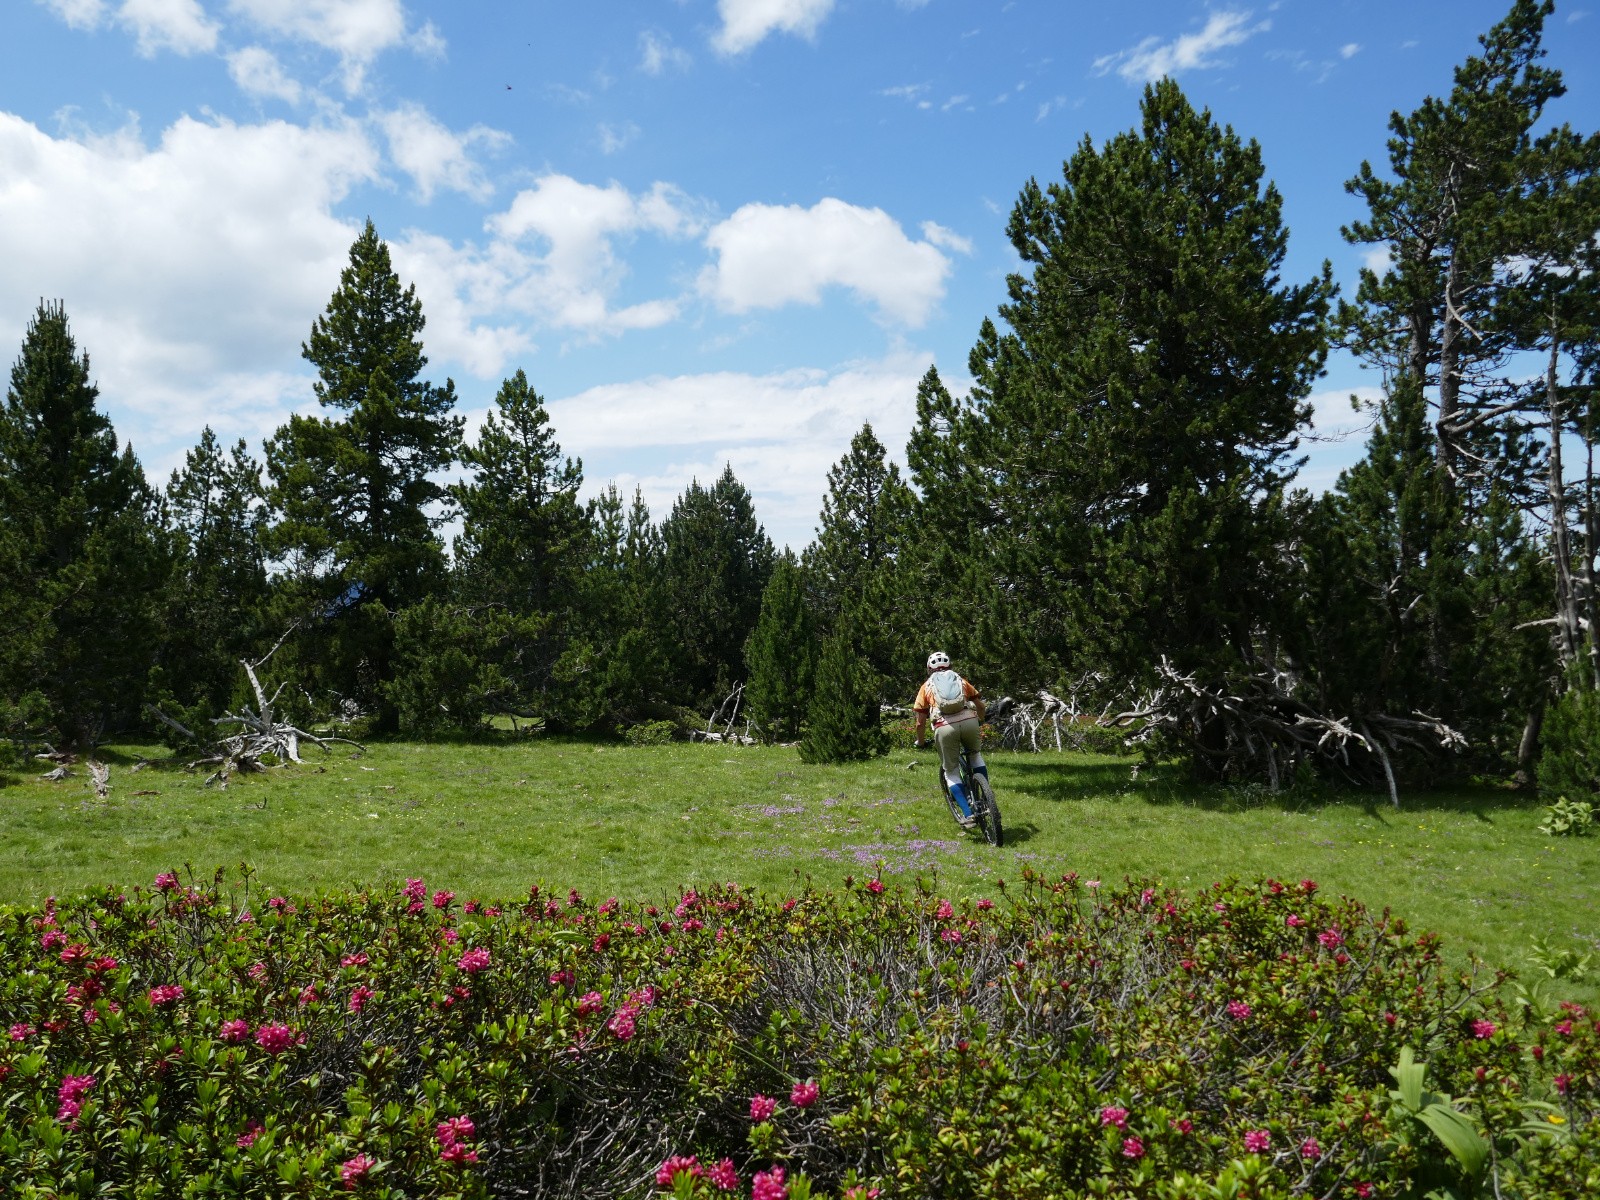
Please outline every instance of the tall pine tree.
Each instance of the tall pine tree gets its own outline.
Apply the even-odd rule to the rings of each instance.
[[[451,414],[456,400],[452,381],[439,388],[425,380],[421,335],[425,321],[414,287],[402,288],[387,251],[370,220],[352,246],[349,263],[324,314],[316,319],[302,354],[318,368],[317,399],[334,417],[294,417],[266,444],[272,501],[279,515],[268,543],[288,564],[303,616],[314,619],[322,636],[301,645],[302,670],[331,690],[376,708],[380,731],[397,729],[398,711],[385,692],[393,677],[393,615],[440,587],[444,574],[444,549],[436,530],[446,518],[440,507],[447,493],[434,477],[455,460],[462,421]]]
[[[778,557],[763,596],[758,620],[744,649],[748,674],[744,698],[763,735],[774,740],[789,740],[798,736],[813,695],[819,649],[816,624],[807,601],[802,566],[788,551]]]

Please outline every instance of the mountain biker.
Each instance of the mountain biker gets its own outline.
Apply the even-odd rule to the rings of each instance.
[[[985,718],[985,704],[978,690],[968,681],[951,670],[949,654],[935,650],[925,662],[929,675],[919,691],[913,705],[915,717],[914,740],[919,748],[925,745],[923,734],[931,716],[945,780],[961,814],[960,824],[970,827],[975,820],[960,770],[960,749],[965,747],[973,771],[987,777],[987,766],[981,752],[981,726]]]

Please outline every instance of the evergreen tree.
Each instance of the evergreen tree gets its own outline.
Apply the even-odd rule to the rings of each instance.
[[[887,738],[881,726],[880,708],[871,677],[856,649],[850,620],[846,618],[822,644],[805,730],[799,745],[799,755],[805,763],[821,764],[863,761],[887,752]]]
[[[806,575],[824,631],[831,629],[847,614],[860,635],[868,668],[880,679],[877,691],[903,673],[904,609],[900,601],[906,581],[904,557],[915,497],[867,423],[853,438],[848,453],[830,469],[816,541],[805,552]]]
[[[166,490],[165,515],[174,543],[175,564],[167,591],[163,620],[167,633],[152,684],[152,699],[193,731],[224,709],[243,681],[238,663],[261,643],[268,582],[263,541],[266,519],[260,469],[241,438],[226,457],[213,431],[207,425],[197,446],[187,453],[183,468],[173,471]]]
[[[266,444],[272,501],[281,518],[271,531],[269,546],[287,561],[303,613],[323,623],[321,642],[302,650],[301,661],[329,690],[376,706],[380,731],[397,728],[397,710],[384,691],[393,678],[393,613],[435,591],[444,576],[443,545],[435,531],[445,518],[438,506],[447,494],[433,476],[454,462],[462,421],[450,414],[456,400],[452,381],[439,388],[423,379],[422,308],[413,287],[402,288],[370,219],[351,248],[350,261],[324,314],[316,319],[302,354],[319,369],[315,392],[322,406],[341,415],[318,418],[295,416]]]
[[[721,698],[743,674],[743,648],[759,614],[762,595],[771,573],[774,556],[772,543],[755,517],[749,492],[739,483],[729,466],[709,490],[693,480],[662,525],[659,598],[673,641],[668,653],[682,704],[702,705]]]
[[[747,674],[745,701],[758,726],[771,740],[789,740],[798,736],[812,698],[819,648],[816,627],[807,601],[802,569],[792,553],[787,551],[778,557],[763,596],[758,620],[744,649]]]
[[[1006,656],[1000,686],[1036,686],[1093,666],[1121,682],[1142,677],[1160,656],[1216,685],[1260,661],[1263,640],[1285,620],[1281,546],[1287,539],[1284,493],[1308,394],[1325,358],[1329,268],[1302,284],[1281,282],[1287,235],[1276,188],[1265,182],[1259,150],[1190,105],[1170,79],[1144,92],[1141,127],[1097,148],[1086,139],[1048,190],[1030,181],[1013,211],[1008,233],[1030,273],[1010,277],[1003,331],[986,320],[970,360],[975,385],[967,405],[942,414],[949,433],[939,430],[931,396],[911,462],[927,503],[926,475],[972,494],[943,504],[955,521],[934,533],[968,570],[951,578],[987,612],[983,643]],[[971,565],[981,554],[986,578],[972,578]]]
[[[0,694],[14,724],[46,723],[33,729],[81,746],[137,720],[157,641],[156,601],[167,567],[155,520],[156,500],[130,447],[119,450],[111,423],[97,407],[98,389],[91,381],[88,354],[79,354],[63,305],[41,305],[28,327],[0,416],[0,559],[7,567],[0,639]]]

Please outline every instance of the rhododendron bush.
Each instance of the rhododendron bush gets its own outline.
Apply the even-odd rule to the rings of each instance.
[[[15,1196],[729,1197],[774,1200],[897,1197],[1389,1197],[1449,1188],[1456,1195],[1600,1195],[1600,1034],[1594,1012],[1510,1005],[1500,979],[1454,978],[1433,939],[1299,882],[1225,883],[1197,893],[1031,877],[971,900],[851,879],[843,891],[768,898],[723,885],[652,906],[534,888],[516,903],[488,904],[413,880],[381,891],[292,898],[258,896],[250,878],[185,882],[168,872],[151,886],[0,913],[0,1192]]]

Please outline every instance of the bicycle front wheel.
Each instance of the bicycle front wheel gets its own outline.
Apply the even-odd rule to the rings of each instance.
[[[979,815],[979,822],[988,843],[998,848],[1003,842],[1003,827],[1001,815],[992,787],[986,775],[974,773],[973,777],[975,810]]]

